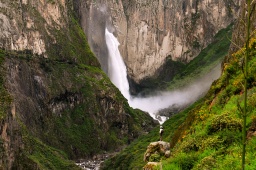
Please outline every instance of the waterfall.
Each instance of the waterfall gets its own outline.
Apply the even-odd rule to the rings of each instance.
[[[159,92],[158,95],[146,97],[141,97],[131,96],[129,92],[129,86],[127,78],[127,72],[126,67],[123,60],[118,48],[119,44],[118,40],[113,34],[109,32],[106,27],[105,34],[106,42],[108,50],[109,55],[108,64],[108,75],[113,84],[120,90],[123,95],[128,101],[129,105],[134,108],[137,108],[144,111],[149,113],[152,117],[156,119],[156,114],[159,110],[173,106],[183,107],[193,103],[194,102],[208,91],[213,81],[220,77],[221,70],[221,64],[217,65],[213,70],[201,78],[197,80],[193,83],[184,88],[177,90],[173,91]],[[166,119],[166,117],[161,117],[160,123],[163,123]]]
[[[109,55],[108,62],[108,75],[113,84],[119,89],[125,98],[129,101],[130,99],[129,88],[129,84],[127,78],[127,74],[126,67],[120,53],[118,48],[119,44],[118,40],[117,39],[113,34],[109,32],[107,28],[106,27],[105,34],[106,42],[108,50]]]

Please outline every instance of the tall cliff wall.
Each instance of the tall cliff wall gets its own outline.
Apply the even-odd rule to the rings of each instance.
[[[78,169],[70,159],[86,158],[101,152],[118,149],[149,129],[156,125],[150,116],[140,111],[131,109],[126,100],[100,69],[100,65],[89,47],[84,34],[74,15],[72,0],[0,0],[0,7],[0,122],[0,169]]]
[[[164,63],[168,57],[175,61],[189,62],[205,47],[212,42],[214,35],[220,30],[227,27],[235,18],[241,4],[239,0],[230,1],[218,0],[184,0],[180,1],[170,0],[121,0],[105,1],[107,0],[93,1],[88,0],[79,2],[77,7],[80,13],[82,26],[87,34],[90,45],[98,57],[104,70],[107,72],[107,50],[106,50],[103,36],[105,26],[112,30],[118,38],[120,45],[120,50],[128,69],[128,76],[138,83],[142,80],[148,77],[157,76],[160,68]]]

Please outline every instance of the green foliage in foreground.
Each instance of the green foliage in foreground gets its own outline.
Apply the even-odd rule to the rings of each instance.
[[[171,140],[175,142],[171,151],[172,157],[162,162],[163,169],[180,169],[182,170],[191,169],[195,170],[200,169],[214,169],[218,170],[231,169],[241,169],[242,143],[242,114],[244,93],[242,85],[243,79],[242,64],[238,61],[241,61],[244,55],[244,48],[229,57],[229,62],[224,64],[224,70],[220,79],[214,83],[207,95],[197,108],[189,114],[184,124],[187,122],[191,122],[189,115],[194,115],[194,119],[189,127],[185,127],[185,129],[183,124],[175,134],[175,139]],[[246,156],[245,160],[246,164],[245,169],[256,169],[255,153],[256,145],[256,137],[252,135],[256,127],[256,58],[254,57],[256,53],[256,39],[252,37],[250,44],[250,57],[248,61],[249,70],[248,73],[248,109],[249,113],[247,117],[247,122],[246,126],[247,134]]]
[[[198,56],[186,65],[173,79],[173,80],[168,83],[168,88],[171,89],[175,89],[178,87],[182,87],[190,83],[196,79],[197,78],[205,74],[218,65],[224,58],[228,53],[232,31],[232,25],[229,25],[228,27],[219,31],[214,37],[214,41],[201,51]]]

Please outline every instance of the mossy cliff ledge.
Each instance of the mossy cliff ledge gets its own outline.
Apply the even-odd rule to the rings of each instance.
[[[87,44],[85,35],[81,29],[73,12],[73,1],[66,0],[46,0],[36,1],[30,0],[14,1],[0,0],[0,18],[3,23],[1,29],[0,40],[0,95],[0,169],[79,169],[72,160],[89,157],[105,151],[116,151],[153,127],[155,123],[150,116],[138,110],[131,109],[126,100],[103,72],[97,60]]]

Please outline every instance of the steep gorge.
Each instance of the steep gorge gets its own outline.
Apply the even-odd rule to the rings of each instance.
[[[1,73],[0,78],[0,135],[0,169],[38,169],[73,169],[77,168],[70,159],[86,158],[107,151],[114,151],[129,143],[139,136],[148,132],[156,124],[149,115],[129,107],[127,101],[108,79],[105,73],[101,71],[99,63],[90,49],[86,40],[98,58],[104,71],[108,72],[106,64],[108,55],[104,33],[106,27],[115,34],[121,44],[120,50],[127,66],[130,79],[139,84],[147,78],[158,76],[161,69],[167,60],[188,62],[213,40],[214,35],[234,21],[235,17],[230,10],[237,12],[242,2],[236,0],[231,2],[214,0],[176,1],[123,0],[111,1],[101,0],[97,1],[91,0],[25,0],[17,1],[1,0],[0,5],[0,48]],[[83,30],[79,28],[81,23]]]

